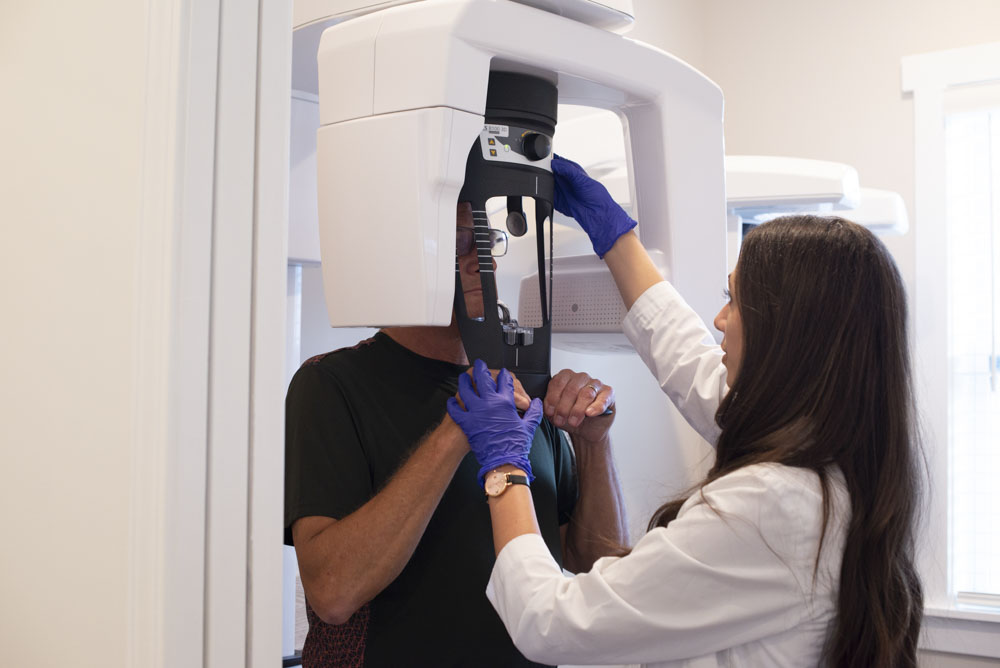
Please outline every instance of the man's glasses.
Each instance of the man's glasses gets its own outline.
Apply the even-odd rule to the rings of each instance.
[[[458,256],[463,256],[469,253],[475,249],[475,245],[474,228],[468,227],[456,227],[456,251]],[[501,257],[506,254],[508,246],[508,237],[506,232],[502,230],[489,228],[489,246],[493,257]]]

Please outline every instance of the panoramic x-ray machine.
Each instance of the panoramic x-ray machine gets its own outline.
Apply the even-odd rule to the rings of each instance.
[[[606,267],[593,254],[578,228],[569,237],[545,218],[551,198],[550,150],[586,163],[586,148],[600,137],[561,142],[557,113],[513,109],[531,128],[512,133],[514,122],[488,123],[488,115],[504,117],[503,103],[487,102],[504,72],[546,82],[554,88],[560,115],[573,104],[607,110],[618,119],[613,131],[624,148],[627,198],[641,238],[663,272],[708,322],[716,314],[726,273],[726,218],[723,150],[723,95],[717,86],[688,65],[659,50],[620,35],[632,25],[632,0],[296,0],[293,78],[300,124],[293,128],[293,148],[303,153],[293,164],[293,219],[310,227],[318,219],[320,252],[312,252],[311,231],[295,235],[295,256],[308,264],[321,259],[327,316],[334,327],[449,324],[455,302],[456,266],[456,209],[474,150],[493,177],[516,164],[519,179],[538,176],[540,194],[525,197],[524,218],[544,217],[511,241],[511,253],[500,259],[497,280],[524,328],[545,331],[542,319],[523,318],[516,302],[525,275],[536,274],[525,291],[541,303],[540,288],[555,256],[574,255],[574,281],[611,283]],[[705,460],[707,448],[675,412],[639,360],[624,356],[589,356],[584,360],[560,349],[554,363],[585,370],[618,386],[623,413],[613,428],[623,446],[618,457],[626,499],[637,531],[666,494],[689,485],[691,472]],[[595,351],[606,352],[606,327],[596,317],[576,327],[575,336],[591,336]],[[486,201],[490,213],[499,204],[494,226],[504,226],[512,203],[501,183]],[[497,344],[523,350],[544,343],[545,337],[515,337],[511,345],[496,331]],[[316,125],[316,172],[311,172],[311,149],[295,128]],[[286,574],[286,615],[294,619],[294,557]],[[306,171],[317,174],[318,216],[303,199],[312,200]],[[547,292],[549,311],[566,300],[557,285]],[[292,653],[291,621],[286,619],[287,653]],[[491,148],[512,161],[489,161]],[[539,236],[549,245],[539,263]],[[314,100],[319,102],[318,120],[313,118]],[[330,348],[302,350],[307,356]]]
[[[682,60],[616,33],[631,24],[631,2],[580,0],[420,0],[415,2],[357,3],[353,14],[340,2],[320,40],[317,58],[320,122],[317,140],[319,220],[324,286],[332,326],[448,325],[456,302],[456,206],[461,196],[482,206],[488,197],[506,198],[507,210],[522,213],[518,198],[533,199],[539,279],[532,281],[543,309],[540,321],[512,332],[510,323],[499,323],[482,348],[472,347],[463,329],[463,341],[471,355],[524,372],[518,376],[548,375],[548,356],[531,356],[531,347],[547,349],[550,312],[560,296],[551,292],[551,145],[560,150],[555,108],[541,113],[519,106],[520,94],[496,97],[500,79],[521,78],[551,87],[559,103],[604,108],[619,115],[624,132],[632,207],[642,241],[664,274],[708,322],[715,315],[726,270],[726,223],[721,90]],[[577,260],[580,275],[600,275],[608,270],[589,253]],[[475,159],[490,174],[466,180]],[[489,250],[478,242],[485,274]],[[471,193],[469,180],[490,185]],[[485,224],[485,216],[476,215],[477,229]],[[497,318],[488,307],[485,321]]]

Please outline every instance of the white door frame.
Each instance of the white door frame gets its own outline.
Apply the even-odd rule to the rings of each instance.
[[[291,4],[282,0],[179,0],[147,3],[147,45],[143,175],[144,205],[138,220],[141,258],[137,317],[137,394],[132,475],[128,663],[135,667],[276,666],[281,654],[281,518],[283,475],[283,389],[288,139],[291,51]]]

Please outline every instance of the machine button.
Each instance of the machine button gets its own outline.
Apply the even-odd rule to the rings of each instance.
[[[548,156],[551,151],[551,139],[545,135],[537,133],[526,133],[523,137],[524,154],[526,158],[533,161],[542,159]]]
[[[491,149],[489,150],[490,156],[495,157],[497,156],[497,150],[495,149]]]

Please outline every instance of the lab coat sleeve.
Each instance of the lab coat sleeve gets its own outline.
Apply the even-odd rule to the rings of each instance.
[[[534,661],[551,664],[576,663],[597,664],[668,661],[702,656],[786,631],[799,624],[808,610],[807,596],[818,539],[822,501],[818,490],[809,485],[790,484],[766,465],[748,467],[704,487],[704,495],[692,497],[669,527],[651,530],[625,558],[603,557],[588,573],[567,577],[556,565],[540,537],[531,533],[510,541],[499,554],[486,592],[519,650]]]
[[[728,388],[726,381],[726,370],[722,362],[723,353],[700,318],[669,283],[665,281],[652,286],[637,299],[623,322],[623,330],[644,362],[657,379],[661,387],[692,427],[714,447],[719,434],[719,428],[715,422],[715,413]]]

